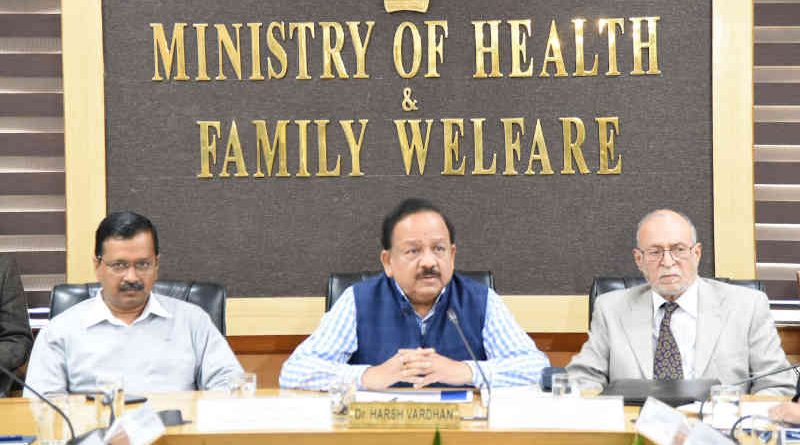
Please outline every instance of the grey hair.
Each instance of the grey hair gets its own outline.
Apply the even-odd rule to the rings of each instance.
[[[639,246],[639,236],[642,226],[651,219],[665,213],[670,212],[675,214],[679,216],[688,223],[691,229],[692,237],[692,244],[696,244],[698,241],[697,231],[695,226],[689,217],[685,214],[679,211],[674,210],[670,209],[658,209],[652,211],[648,213],[638,222],[636,234],[636,246]]]

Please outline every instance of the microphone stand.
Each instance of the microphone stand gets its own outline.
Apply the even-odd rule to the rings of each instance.
[[[467,351],[474,363],[480,374],[482,379],[486,386],[487,393],[486,402],[486,416],[472,416],[468,418],[464,420],[484,420],[488,421],[489,417],[489,412],[491,400],[491,385],[478,361],[474,352],[469,344],[461,327],[457,316],[455,312],[452,308],[448,308],[447,315],[450,320],[456,329]],[[481,392],[481,402],[484,402],[482,390]]]
[[[102,434],[103,429],[94,429],[76,437],[75,434],[73,425],[67,415],[57,406],[19,378],[11,371],[0,365],[0,371],[14,381],[30,391],[40,400],[41,400],[58,413],[65,421],[68,427],[70,435],[70,439],[67,441],[67,445],[79,445],[86,439],[96,434]],[[100,442],[102,442],[102,435],[96,439]]]

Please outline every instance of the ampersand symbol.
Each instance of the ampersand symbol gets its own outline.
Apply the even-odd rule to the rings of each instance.
[[[418,110],[417,104],[417,100],[412,99],[412,92],[411,88],[407,87],[403,89],[403,96],[402,107],[403,111],[409,112],[410,111],[414,111]]]

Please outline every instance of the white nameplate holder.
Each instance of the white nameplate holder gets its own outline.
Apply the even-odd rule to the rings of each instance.
[[[120,434],[124,432],[127,437],[126,443],[133,445],[148,445],[154,442],[166,432],[165,427],[160,418],[150,407],[148,404],[138,409],[129,411],[117,419],[107,432],[104,441],[106,443],[111,443]]]
[[[203,432],[245,430],[275,430],[280,431],[309,430],[324,431],[332,429],[332,418],[329,399],[325,397],[257,397],[253,398],[199,399],[197,403],[197,429]]]
[[[671,445],[675,443],[676,437],[685,439],[688,435],[690,430],[686,416],[677,410],[653,397],[648,397],[640,412],[635,426],[637,431],[658,445]],[[682,443],[681,439],[678,443]]]
[[[533,389],[525,388],[505,388],[493,391],[489,412],[489,425],[491,429],[566,429],[574,431],[625,431],[624,405],[622,397],[594,397],[590,398],[572,397],[554,397],[549,394],[543,394]]]

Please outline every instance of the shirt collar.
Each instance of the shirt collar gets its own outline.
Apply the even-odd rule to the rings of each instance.
[[[415,310],[413,311],[416,316],[424,321],[431,317],[435,312],[436,307],[440,301],[441,297],[447,289],[449,284],[445,285],[440,293],[437,297],[431,309],[428,313],[424,318],[419,315]],[[405,293],[398,283],[393,278],[391,279],[395,286],[398,291],[405,300],[413,309],[413,305],[410,301]]]
[[[688,287],[684,293],[675,300],[679,307],[695,319],[697,317],[698,307],[698,286],[699,280],[695,278],[695,281]],[[669,302],[665,299],[654,290],[653,289],[652,294],[653,311],[655,313],[661,308],[662,304],[667,302]]]
[[[108,321],[109,323],[114,325],[125,326],[126,324],[114,316],[106,304],[102,297],[102,289],[98,289],[92,300],[88,311],[84,317],[82,325],[85,328],[91,327],[104,321]],[[165,318],[171,318],[172,314],[161,304],[156,294],[151,292],[149,296],[148,301],[143,311],[133,324],[145,319],[151,314]]]

